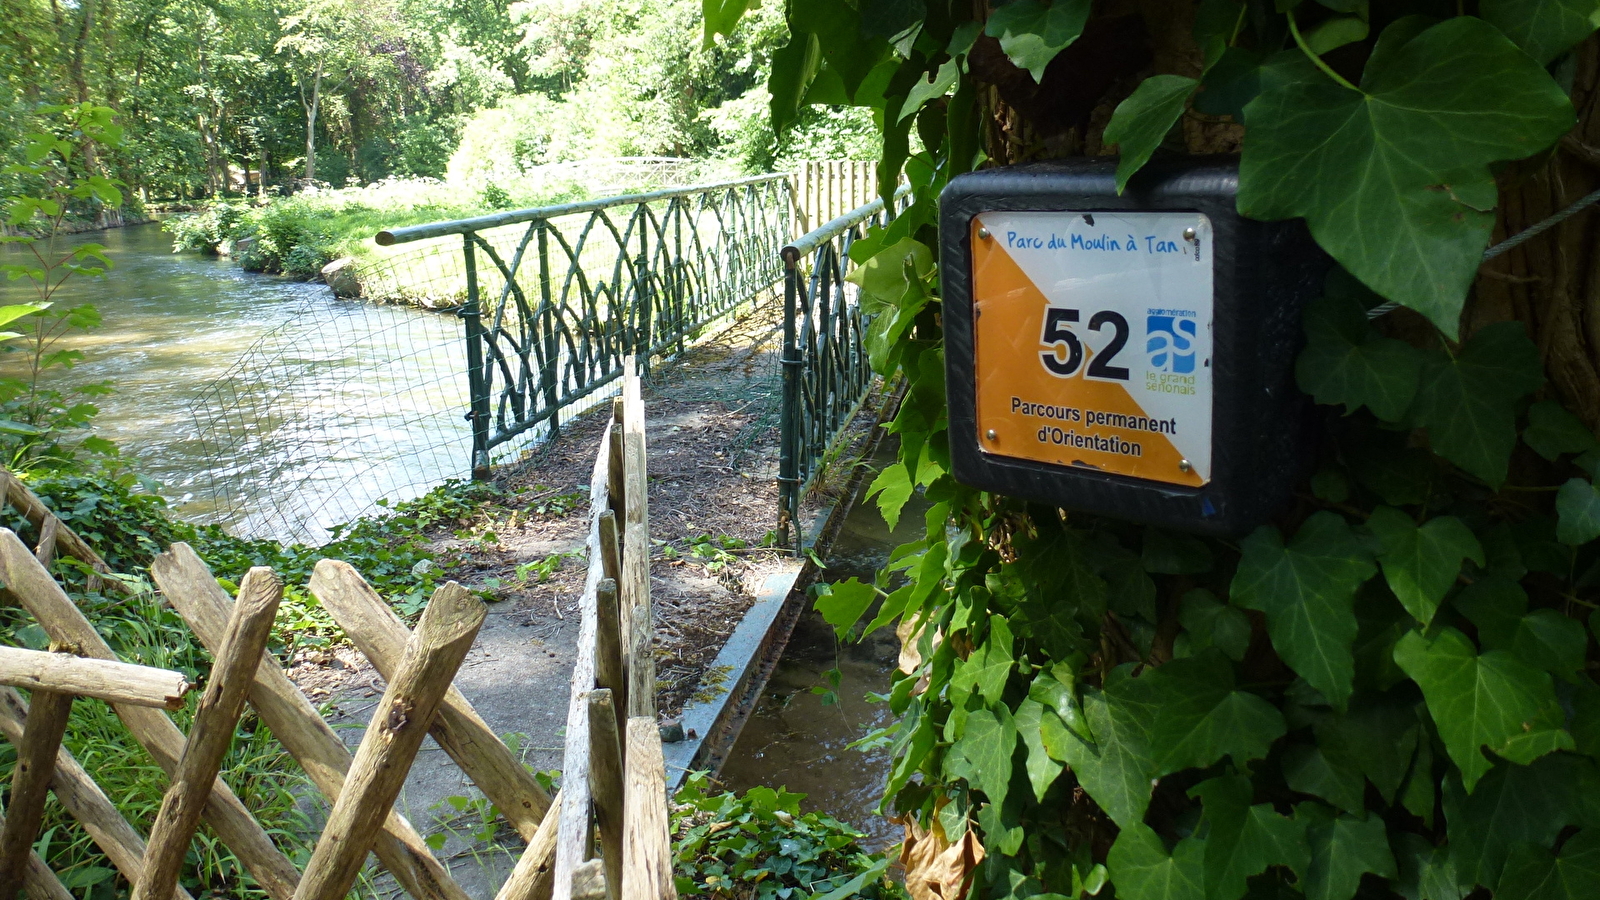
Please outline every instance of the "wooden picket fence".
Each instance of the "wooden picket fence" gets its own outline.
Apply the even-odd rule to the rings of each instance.
[[[591,485],[590,567],[582,598],[582,624],[568,712],[562,792],[552,799],[452,684],[486,614],[483,603],[453,581],[436,590],[413,633],[348,563],[323,559],[308,586],[386,682],[386,689],[353,756],[265,648],[283,588],[270,568],[251,568],[232,600],[191,548],[178,542],[154,561],[151,573],[165,597],[216,659],[187,737],[166,713],[182,706],[190,687],[181,673],[122,663],[48,571],[56,552],[76,558],[95,573],[110,574],[104,562],[18,479],[0,469],[0,492],[42,536],[32,551],[11,530],[0,528],[0,600],[28,611],[50,637],[52,653],[0,647],[0,731],[19,748],[9,802],[0,823],[0,900],[10,900],[20,886],[35,900],[70,900],[71,895],[32,849],[49,790],[133,886],[133,900],[192,900],[177,882],[184,856],[202,820],[229,847],[272,900],[341,900],[352,887],[370,850],[406,892],[418,900],[467,900],[466,894],[393,804],[425,736],[430,734],[529,844],[495,900],[674,898],[661,740],[656,719],[643,408],[639,381],[630,364],[597,458]],[[247,702],[327,798],[332,810],[304,871],[299,872],[217,774]],[[62,745],[71,704],[79,697],[109,702],[131,734],[165,770],[171,783],[146,841]],[[95,574],[95,587],[121,586]],[[31,706],[15,688],[31,690]]]
[[[878,195],[875,162],[856,160],[826,160],[800,162],[794,175],[793,195],[800,222],[800,234],[805,234],[868,203]]]
[[[591,512],[588,545],[589,570],[581,600],[581,625],[566,728],[553,889],[555,898],[665,900],[676,897],[672,871],[663,756],[657,720],[650,576],[644,413],[639,382],[630,363],[624,373],[623,396],[616,401],[595,462],[591,483]],[[601,856],[592,858],[596,832]]]

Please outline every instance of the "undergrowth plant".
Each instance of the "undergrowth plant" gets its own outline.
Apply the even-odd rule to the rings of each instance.
[[[912,207],[852,246],[874,368],[909,385],[893,425],[900,456],[872,485],[891,526],[914,491],[931,503],[923,538],[899,547],[875,581],[834,584],[817,605],[842,636],[899,622],[917,660],[890,691],[895,759],[883,805],[907,819],[913,888],[948,897],[1233,900],[1250,897],[1566,900],[1600,895],[1600,689],[1595,680],[1600,573],[1600,454],[1595,347],[1582,326],[1600,301],[1590,275],[1597,230],[1592,211],[1484,265],[1489,238],[1521,232],[1594,189],[1599,5],[1592,1],[1157,0],[1136,6],[1068,0],[994,2],[795,0],[786,7],[791,40],[776,56],[769,90],[780,129],[807,103],[849,103],[874,109],[883,137],[880,182],[887,193],[904,170],[915,190]],[[976,166],[1120,150],[1119,188],[1155,154],[1238,152],[1240,213],[1267,221],[1299,217],[1333,261],[1324,296],[1306,311],[1297,380],[1319,405],[1323,437],[1309,481],[1273,521],[1236,540],[1205,539],[976,491],[950,477],[935,210],[944,184]],[[748,3],[707,3],[707,34],[731,28]]]
[[[859,844],[867,836],[850,826],[824,814],[800,812],[800,803],[806,795],[759,786],[742,793],[710,791],[707,773],[692,773],[678,791],[670,820],[674,842],[676,888],[679,896],[729,900],[836,900],[901,900],[907,896],[903,888],[886,875],[890,861],[881,853],[867,853]]]

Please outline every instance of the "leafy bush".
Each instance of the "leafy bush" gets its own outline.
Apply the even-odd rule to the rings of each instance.
[[[222,200],[205,203],[198,213],[175,216],[164,221],[161,228],[174,236],[174,252],[188,250],[216,253],[227,243],[238,238],[251,210],[246,203]]]
[[[797,900],[838,891],[837,896],[874,900],[899,900],[906,896],[904,890],[885,875],[889,862],[883,855],[864,852],[859,843],[866,835],[827,815],[799,811],[805,795],[758,786],[743,793],[709,793],[706,773],[692,773],[676,796],[672,819],[677,889],[681,896],[701,896],[722,900]]]

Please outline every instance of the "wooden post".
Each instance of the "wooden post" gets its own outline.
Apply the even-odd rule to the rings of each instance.
[[[136,883],[143,872],[144,840],[122,816],[90,776],[64,747],[57,750],[51,789],[64,809],[74,817],[129,883]],[[0,732],[14,744],[20,744],[29,710],[27,703],[15,689],[0,686]],[[175,895],[176,900],[192,900],[180,886]]]
[[[274,659],[267,655],[261,661],[248,697],[258,715],[331,803],[338,801],[353,756]],[[220,652],[233,603],[188,544],[177,543],[155,559],[151,570],[164,595],[212,654]],[[415,900],[469,900],[428,848],[423,838],[401,814],[391,811],[373,849],[380,861]],[[131,883],[138,879],[123,872]]]
[[[0,583],[5,586],[0,599],[27,609],[55,643],[70,647],[83,656],[115,660],[115,655],[87,619],[27,548],[10,529],[0,529]],[[268,834],[224,783],[218,779],[211,788],[205,816],[221,841],[233,851],[272,900],[290,900],[300,873],[276,847]],[[131,734],[171,778],[175,775],[185,737],[164,711],[118,703],[113,707]]]
[[[334,807],[300,882],[294,900],[342,900],[355,881],[380,825],[397,797],[415,755],[485,617],[487,607],[458,584],[450,581],[435,592],[406,648],[359,746],[345,787]]]
[[[589,780],[604,862],[606,887],[609,900],[619,900],[618,892],[622,883],[624,791],[623,759],[612,692],[604,689],[587,692],[590,729],[590,757]]]
[[[265,649],[282,595],[282,584],[269,567],[254,567],[243,577],[221,652],[216,658],[173,780],[166,792],[150,833],[143,875],[134,886],[131,900],[170,900],[212,784],[216,781],[245,705],[247,693]]]
[[[629,632],[632,642],[627,654],[629,717],[642,716],[655,717],[657,711],[656,702],[655,667],[653,655],[653,624],[650,607],[645,606],[633,608]]]
[[[447,684],[439,716],[430,726],[434,739],[499,809],[526,840],[531,840],[551,803],[548,794],[453,685]],[[403,622],[351,566],[337,560],[322,560],[315,568],[309,587],[355,644],[386,680],[394,679],[410,634]]]
[[[87,659],[65,654],[6,647],[0,647],[0,684],[98,699],[110,702],[175,710],[182,708],[184,697],[191,687],[182,673],[149,667],[99,659]]]
[[[40,529],[41,535],[34,552],[37,559],[48,568],[54,560],[57,541],[62,524],[59,518],[53,515],[45,519]]]
[[[635,651],[642,643],[649,648],[653,634],[650,612],[650,546],[649,539],[644,411],[639,380],[630,367],[624,377],[623,475],[626,504],[620,589],[622,622],[631,628],[624,646]],[[629,715],[655,715],[654,663],[647,650],[643,659],[630,655],[626,663],[630,685],[626,708]],[[631,633],[643,621],[647,637]],[[644,610],[642,621],[638,612]]]
[[[552,900],[552,871],[563,795],[558,791],[549,810],[535,835],[519,859],[510,876],[497,893],[495,900]]]
[[[665,788],[664,764],[658,725],[653,717],[630,717],[627,728],[624,845],[622,895],[630,900],[676,900],[675,884],[673,879]]]
[[[30,900],[75,900],[71,894],[38,854],[29,850],[23,875],[22,885]],[[4,817],[0,815],[0,831],[4,830],[6,822]]]
[[[573,871],[586,859],[591,834],[590,819],[591,795],[587,774],[589,763],[589,709],[584,697],[596,684],[597,612],[597,595],[604,567],[593,564],[602,557],[600,522],[608,507],[609,493],[607,489],[611,467],[611,443],[605,440],[598,449],[590,481],[590,526],[586,544],[591,562],[580,601],[581,618],[567,711],[563,764],[563,805],[560,813],[551,873],[553,895],[560,900],[571,900]]]
[[[610,509],[625,522],[625,515],[627,488],[624,479],[624,458],[622,424],[619,419],[608,425],[605,442],[603,446],[609,457],[607,472],[607,502]],[[625,526],[619,524],[618,531],[626,532]]]
[[[598,688],[608,689],[616,709],[625,710],[628,685],[622,636],[623,632],[618,603],[617,584],[611,578],[605,578],[599,583],[596,593],[596,645],[595,682]],[[625,721],[620,719],[613,724],[613,729],[619,731]]]
[[[608,509],[600,515],[600,539],[602,570],[606,579],[621,580],[621,554],[619,530],[615,513]]]
[[[40,690],[35,692],[20,743],[17,748],[18,759],[14,770],[5,826],[0,832],[0,900],[13,900],[24,883],[32,846],[37,835],[54,770],[54,763],[66,729],[73,699],[72,695]]]

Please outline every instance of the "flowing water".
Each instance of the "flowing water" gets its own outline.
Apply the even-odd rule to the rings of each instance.
[[[163,493],[184,517],[227,525],[250,536],[319,540],[329,527],[372,509],[376,498],[404,499],[465,471],[471,438],[460,416],[466,404],[460,321],[451,316],[337,300],[325,286],[245,272],[227,260],[171,251],[171,239],[155,224],[59,239],[104,244],[116,267],[102,278],[74,278],[57,296],[57,306],[93,303],[103,319],[102,328],[70,335],[62,346],[83,351],[86,358],[70,371],[53,370],[45,381],[59,387],[109,380],[116,392],[97,399],[96,433],[119,444],[134,470],[160,481]],[[37,300],[28,281],[0,281],[0,304]],[[20,353],[0,357],[5,375],[21,372]]]
[[[823,812],[856,826],[868,835],[868,849],[879,849],[900,839],[900,829],[876,812],[892,763],[887,747],[856,749],[849,745],[896,721],[886,702],[869,701],[868,694],[887,694],[901,645],[892,628],[882,628],[859,642],[839,644],[831,627],[812,609],[800,619],[758,705],[743,728],[721,772],[721,779],[734,791],[765,784],[808,795],[801,808]],[[891,533],[874,503],[856,502],[828,553],[818,582],[834,582],[856,577],[869,582],[895,546],[920,537],[926,504],[914,496]],[[835,701],[814,689],[827,690],[826,672],[836,669],[840,675]],[[885,446],[876,461],[880,466],[893,460],[893,447]]]

